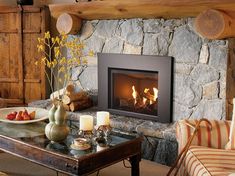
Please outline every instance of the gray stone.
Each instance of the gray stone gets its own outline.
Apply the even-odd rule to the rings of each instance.
[[[201,50],[199,60],[200,63],[207,64],[208,62],[209,54],[208,45],[204,44],[203,43]]]
[[[175,122],[181,119],[185,119],[189,118],[193,111],[192,108],[189,108],[185,106],[179,104],[175,102],[174,101],[173,108],[173,121],[175,121]]]
[[[130,44],[137,45],[142,45],[143,39],[143,38],[142,21],[138,19],[130,19],[132,20],[127,20],[123,22],[120,26],[121,33],[121,37],[125,40]]]
[[[137,46],[131,45],[127,43],[126,44],[125,42],[124,47],[123,53],[126,54],[139,54],[140,56],[142,48],[141,46]]]
[[[196,34],[196,31],[194,25],[195,18],[187,18],[186,22],[190,29],[190,30],[195,32]]]
[[[192,71],[190,75],[191,75],[191,78],[199,84],[205,84],[210,82],[215,81],[219,79],[219,74],[216,69],[213,68],[205,64],[198,64]]]
[[[143,54],[150,55],[167,55],[168,51],[169,41],[169,35],[171,35],[167,32],[163,32],[165,33],[153,34],[145,34],[144,41],[143,50]]]
[[[184,24],[185,24],[185,20],[183,19],[168,19],[167,21],[166,19],[163,23],[163,26],[165,30],[171,31],[176,27],[178,27]]]
[[[223,101],[218,99],[210,100],[205,100],[205,99],[201,101],[195,109],[195,110],[191,116],[190,118],[197,119],[205,118],[210,119],[215,119],[220,120],[222,117],[223,105]]]
[[[171,141],[177,141],[176,134],[176,124],[175,122],[172,126],[172,124],[167,128],[163,131],[163,139],[165,139]]]
[[[216,43],[211,43],[210,46],[210,56],[209,65],[210,65],[215,68],[220,70],[224,70],[225,71],[227,67],[227,63],[228,51],[227,47],[219,45]]]
[[[176,62],[185,63],[192,63],[196,64],[198,62],[200,49],[201,47],[201,39],[195,34],[187,29],[186,26],[182,26],[182,27],[177,28],[174,34],[174,36],[171,44],[169,48],[169,55],[174,57]]]
[[[28,107],[34,107],[46,109],[50,109],[52,105],[52,103],[50,99],[46,99],[48,100],[39,100],[28,103]]]
[[[111,120],[110,124],[112,128],[116,128],[121,130],[130,132],[134,132],[136,131],[136,127],[140,124],[144,122],[144,120],[140,119],[133,118],[127,117],[119,116],[116,118],[112,119],[112,122]]]
[[[90,51],[93,51],[94,53],[101,52],[103,48],[105,42],[104,39],[101,38],[96,36],[93,34],[91,37],[86,40],[84,40],[84,43],[86,47],[85,46],[84,52],[87,53]]]
[[[136,131],[139,133],[141,133],[147,136],[149,136],[161,138],[163,137],[163,133],[162,133],[168,126],[169,128],[169,124],[159,123],[160,122],[145,121],[145,122],[140,124],[136,127]]]
[[[174,68],[175,73],[183,74],[188,75],[190,74],[193,68],[193,66],[188,64],[179,63],[175,63]]]
[[[98,62],[97,56],[86,56],[86,58],[88,62],[88,66],[97,66],[97,60]]]
[[[166,31],[163,31],[159,34],[158,41],[159,54],[164,56],[168,54],[168,50],[170,42],[169,43],[170,36],[170,32]]]
[[[116,28],[118,24],[118,20],[100,20],[96,27],[96,29],[94,33],[96,35],[100,37],[107,38],[111,38],[115,33]]]
[[[118,38],[116,37],[112,37],[112,38],[105,42],[105,44],[103,50],[104,53],[122,53],[123,47],[124,42]]]
[[[170,166],[171,165],[174,163],[178,155],[178,146],[177,142],[174,142],[162,139],[163,140],[159,140],[157,148],[155,153],[154,160],[156,162],[161,164]]]
[[[144,141],[143,139],[141,150],[142,150],[142,158],[149,160],[153,160],[154,158],[155,152],[158,144],[158,140],[154,139],[156,138],[148,137],[144,137]]]
[[[225,99],[226,95],[226,71],[222,71],[221,70],[220,75],[219,84],[220,82],[219,91],[219,98],[224,99]]]
[[[94,28],[90,21],[88,21],[82,26],[82,30],[80,35],[80,39],[83,40],[84,40],[90,37],[93,33],[94,32]]]
[[[81,75],[79,79],[83,88],[88,89],[86,90],[93,89],[98,89],[98,84],[97,71],[97,67],[87,67],[83,73]]]
[[[159,19],[149,19],[147,20],[143,20],[144,26],[144,32],[147,33],[159,33],[161,30],[161,25],[162,27],[161,20]]]
[[[72,68],[72,76],[71,77],[72,81],[75,81],[79,79],[79,76],[82,70],[81,67],[76,67]]]
[[[158,34],[145,34],[144,38],[143,53],[143,54],[148,55],[157,55],[159,54],[158,41]]]
[[[101,20],[92,20],[90,21],[93,26],[93,27],[97,27],[96,26],[99,22]]]
[[[203,86],[203,98],[208,99],[213,99],[218,98],[219,90],[219,82],[217,81],[213,82],[207,84]]]
[[[201,99],[202,95],[202,88],[198,85],[188,76],[179,74],[175,74],[174,79],[174,100],[178,103],[187,107],[192,107],[198,104],[198,103]]]

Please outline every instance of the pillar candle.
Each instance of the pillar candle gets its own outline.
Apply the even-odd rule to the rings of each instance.
[[[109,112],[104,111],[100,111],[98,112],[97,113],[97,125],[98,127],[102,125],[104,125],[109,126],[110,124],[110,116]]]
[[[85,131],[92,131],[93,129],[93,117],[89,115],[84,115],[80,116],[80,130]]]

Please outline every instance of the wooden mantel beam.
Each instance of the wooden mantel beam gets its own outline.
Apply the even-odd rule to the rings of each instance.
[[[235,0],[94,0],[89,2],[85,2],[61,4],[53,4],[49,6],[53,17],[57,17],[64,12],[74,14],[78,16],[83,19],[113,19],[136,18],[157,18],[161,17],[166,18],[173,18],[192,17],[196,16],[203,11],[209,9],[214,9],[226,11],[235,11]]]
[[[229,14],[225,12],[217,10],[211,9],[209,9],[204,11],[198,15],[195,21],[195,27],[197,32],[204,37],[210,39],[221,39],[231,37],[235,37],[235,18]]]

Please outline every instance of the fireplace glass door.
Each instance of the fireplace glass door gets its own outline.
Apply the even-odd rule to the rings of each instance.
[[[109,96],[109,108],[119,110],[137,113],[158,116],[158,94],[159,90],[158,83],[158,72],[143,71],[129,70],[125,69],[109,68],[109,91],[110,89]]]

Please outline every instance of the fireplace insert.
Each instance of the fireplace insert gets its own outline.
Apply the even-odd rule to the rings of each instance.
[[[137,55],[115,54],[98,53],[98,109],[111,111],[111,113],[133,117],[167,123],[171,122],[172,106],[172,81],[173,59],[172,57],[152,56]]]

